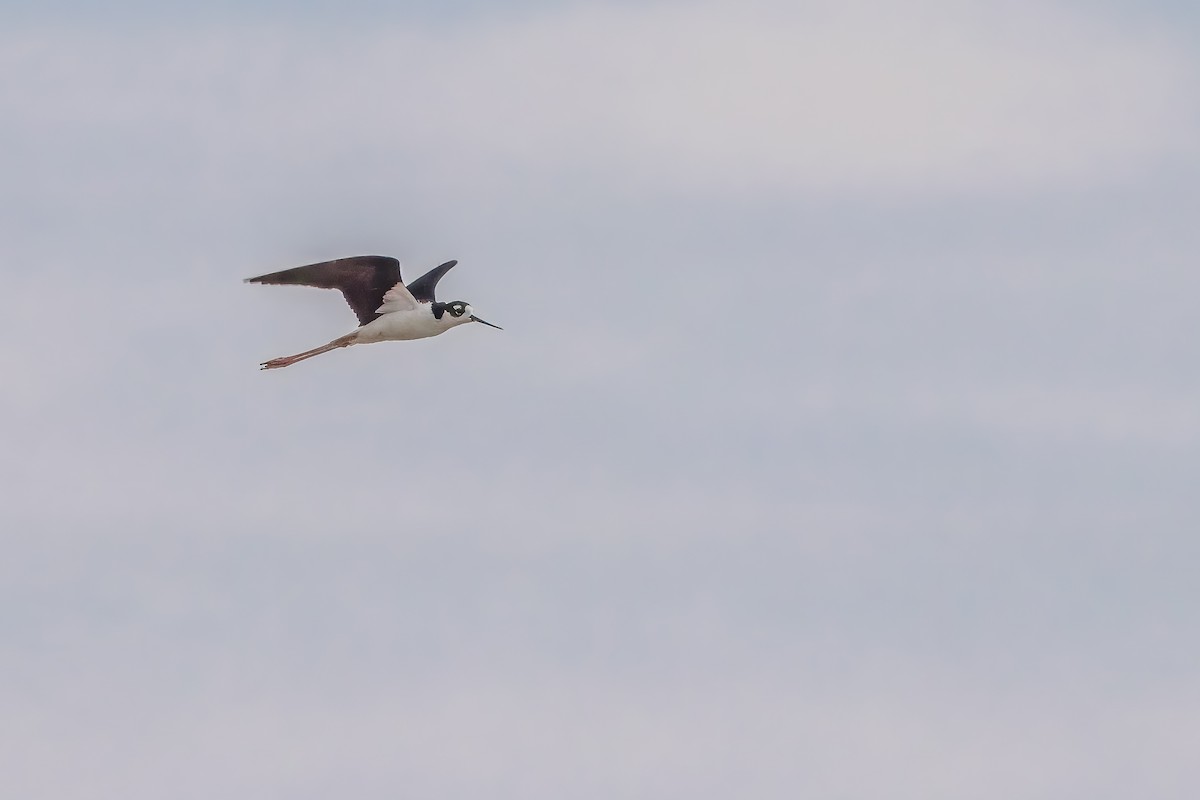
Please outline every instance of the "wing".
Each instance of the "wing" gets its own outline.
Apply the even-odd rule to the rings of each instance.
[[[399,260],[384,256],[357,256],[307,265],[246,279],[246,282],[276,285],[301,285],[340,290],[362,325],[379,317],[378,310],[391,290],[401,281]]]
[[[417,308],[418,303],[402,282],[398,282],[385,293],[382,299],[382,304],[374,311],[378,316],[390,312],[410,310]]]
[[[451,260],[436,267],[412,282],[406,287],[417,302],[435,302],[435,289],[438,282],[449,270],[457,264],[457,260]]]

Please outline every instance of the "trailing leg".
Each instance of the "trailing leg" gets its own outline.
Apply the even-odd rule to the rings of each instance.
[[[338,338],[323,346],[294,355],[272,359],[261,364],[261,369],[272,369],[285,367],[306,359],[340,348],[349,346],[355,343],[357,331]]]

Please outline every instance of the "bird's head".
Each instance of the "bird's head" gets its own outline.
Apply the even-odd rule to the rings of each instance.
[[[453,326],[469,322],[477,322],[501,330],[503,329],[474,315],[472,307],[464,301],[457,300],[444,303],[434,302],[432,310],[436,318]]]

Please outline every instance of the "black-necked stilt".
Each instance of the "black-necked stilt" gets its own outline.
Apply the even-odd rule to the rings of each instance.
[[[358,329],[323,346],[294,355],[272,359],[261,364],[262,369],[281,368],[332,350],[357,344],[431,337],[468,322],[477,322],[500,329],[474,315],[471,306],[464,301],[436,302],[435,285],[458,261],[452,260],[440,265],[406,286],[401,279],[399,260],[384,256],[357,256],[307,265],[246,279],[249,283],[302,285],[340,290],[360,321]]]

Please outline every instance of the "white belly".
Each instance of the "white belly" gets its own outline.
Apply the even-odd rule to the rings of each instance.
[[[453,325],[445,324],[450,315],[445,313],[442,320],[436,320],[428,306],[424,305],[416,309],[386,313],[377,319],[359,328],[356,341],[360,343],[368,343],[393,340],[407,340],[431,337],[448,330]]]

